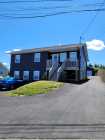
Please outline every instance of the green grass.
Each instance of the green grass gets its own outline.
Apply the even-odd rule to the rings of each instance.
[[[23,85],[25,86],[20,87],[15,90],[9,92],[8,95],[11,96],[31,96],[37,94],[46,94],[50,91],[57,89],[63,86],[63,83],[59,82],[51,81],[39,81],[37,82],[33,82],[29,84]]]

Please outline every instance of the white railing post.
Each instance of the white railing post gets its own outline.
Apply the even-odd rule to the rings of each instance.
[[[46,70],[49,70],[52,66],[52,61],[51,60],[47,60],[46,63]]]
[[[57,72],[57,82],[59,79],[60,75],[63,71],[66,65],[67,60],[63,62],[63,63],[59,68]]]
[[[49,80],[50,80],[52,76],[58,67],[59,63],[58,65],[58,62],[55,62],[52,66],[49,71]]]

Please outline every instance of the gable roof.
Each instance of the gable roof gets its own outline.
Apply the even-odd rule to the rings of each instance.
[[[86,46],[86,44],[69,44],[67,45],[57,45],[49,47],[37,48],[29,49],[25,49],[17,51],[12,51],[8,53],[11,54],[22,54],[26,53],[39,52],[60,52],[67,51],[78,50],[81,48],[79,47]]]

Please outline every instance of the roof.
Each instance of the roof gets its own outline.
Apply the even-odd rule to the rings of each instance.
[[[14,51],[10,51],[9,54],[22,54],[26,53],[39,52],[47,52],[45,51],[50,52],[61,52],[65,51],[78,50],[81,48],[79,47],[86,46],[86,44],[69,44],[67,45],[57,45],[49,47],[37,48],[30,49],[26,49]]]

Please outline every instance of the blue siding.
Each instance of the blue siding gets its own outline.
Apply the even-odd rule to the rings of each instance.
[[[88,78],[90,76],[92,76],[92,70],[87,70],[87,74]]]
[[[87,75],[86,73],[87,69],[87,63],[85,57],[84,52],[83,48],[84,49],[82,46],[80,49],[80,80],[82,80],[86,79]]]

